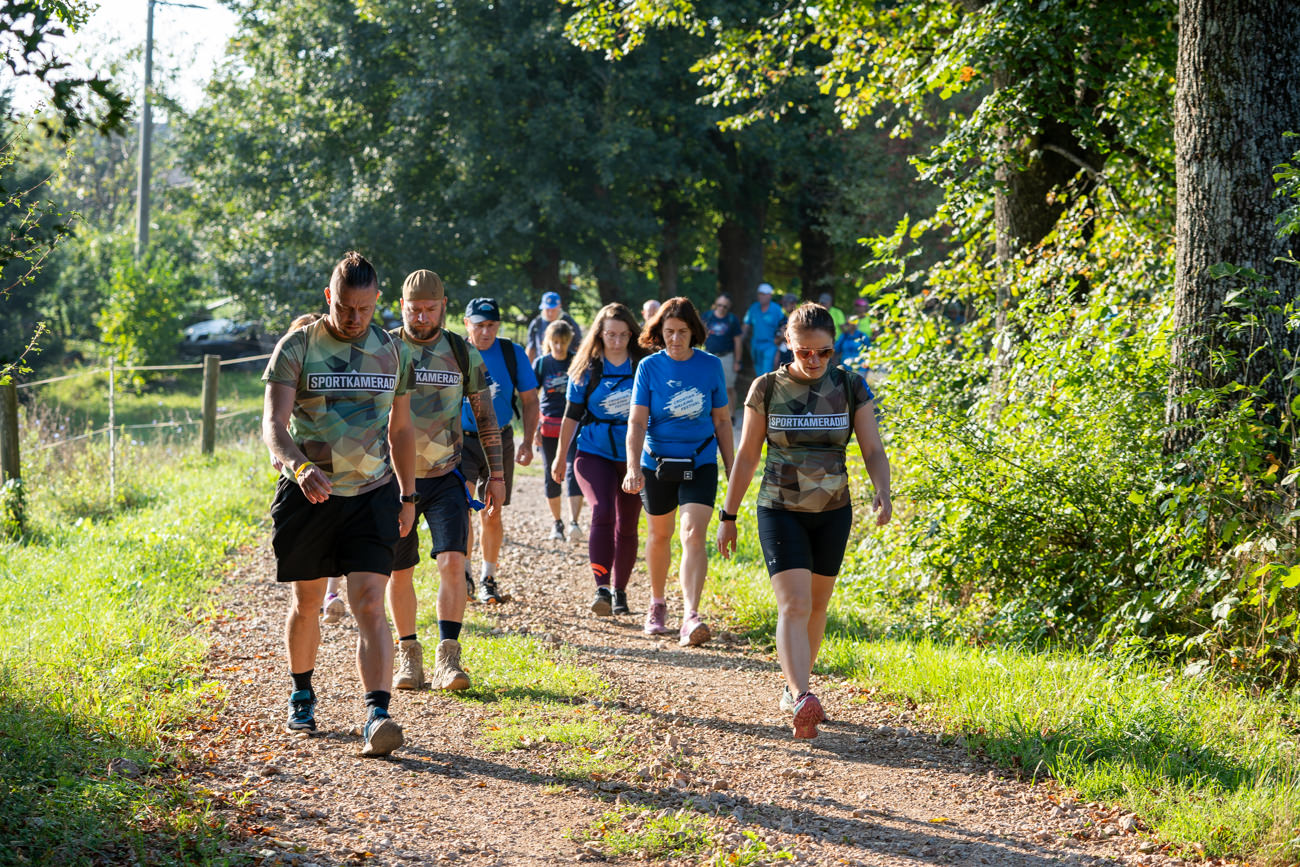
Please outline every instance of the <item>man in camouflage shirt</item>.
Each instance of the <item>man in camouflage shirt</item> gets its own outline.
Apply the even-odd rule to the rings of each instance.
[[[293,732],[315,732],[316,697],[311,682],[320,636],[318,617],[329,576],[346,574],[349,600],[359,630],[358,667],[368,709],[362,755],[387,755],[403,743],[402,729],[388,714],[392,675],[392,640],[384,610],[384,592],[393,563],[393,547],[414,521],[414,441],[409,408],[410,354],[405,345],[371,322],[379,296],[376,270],[358,253],[350,252],[335,266],[325,293],[330,312],[323,319],[285,335],[276,346],[263,378],[266,384],[262,439],[282,468],[271,510],[278,581],[293,582],[293,595],[286,623],[286,641],[293,687],[287,728]]]
[[[444,327],[447,304],[443,283],[436,273],[420,269],[405,278],[401,303],[403,325],[390,333],[405,342],[413,357],[411,408],[415,431],[417,520],[397,546],[388,596],[399,638],[397,688],[418,690],[423,684],[423,652],[416,633],[417,602],[412,580],[415,565],[419,562],[418,516],[423,513],[432,539],[431,553],[439,568],[438,619],[439,637],[432,680],[434,688],[452,690],[468,688],[470,681],[460,664],[459,639],[468,590],[463,577],[469,528],[469,500],[464,476],[459,469],[463,445],[461,421],[462,399],[468,397],[490,468],[490,480],[485,491],[486,509],[492,512],[501,507],[505,493],[501,438],[492,406],[485,365],[477,349]]]

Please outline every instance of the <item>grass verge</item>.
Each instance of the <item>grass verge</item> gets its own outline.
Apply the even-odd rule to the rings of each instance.
[[[221,863],[220,826],[171,769],[178,754],[169,736],[218,696],[202,676],[203,644],[190,628],[233,549],[254,540],[266,508],[265,486],[250,483],[269,471],[255,448],[228,448],[209,459],[190,454],[154,454],[147,468],[147,498],[112,509],[103,476],[77,472],[100,461],[92,456],[29,477],[30,532],[23,539],[0,544],[0,839],[5,840],[5,856],[21,863]]]
[[[637,860],[659,860],[690,858],[696,863],[720,867],[741,867],[787,863],[793,860],[793,854],[785,849],[773,848],[752,831],[728,832],[721,820],[683,808],[676,811],[631,807],[622,807],[605,813],[584,830],[573,835],[574,839],[596,849],[603,858],[629,858]]]
[[[937,723],[1003,765],[1018,768],[1031,777],[1054,777],[1086,799],[1112,802],[1138,814],[1159,838],[1191,853],[1282,863],[1294,863],[1300,856],[1300,745],[1296,736],[1300,705],[1292,695],[1256,696],[1205,677],[1190,677],[1158,663],[1125,664],[1069,651],[1042,652],[885,637],[891,625],[871,596],[877,590],[864,577],[845,574],[833,600],[818,672],[845,677],[884,698],[917,704]],[[760,644],[773,645],[777,613],[752,521],[742,517],[739,555],[731,561],[712,560],[708,589],[712,610],[725,610],[733,628]]]

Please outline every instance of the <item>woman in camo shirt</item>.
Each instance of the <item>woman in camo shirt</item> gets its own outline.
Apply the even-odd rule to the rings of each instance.
[[[795,738],[813,738],[826,717],[816,696],[809,691],[810,675],[824,634],[828,605],[853,524],[845,449],[855,434],[875,493],[876,524],[883,525],[891,518],[890,469],[877,428],[872,391],[860,374],[831,366],[836,328],[827,309],[807,302],[791,313],[786,334],[795,360],[754,380],[746,400],[743,432],[720,517],[717,541],[722,556],[729,557],[737,545],[736,517],[759,462],[765,439],[769,447],[758,499],[757,516],[759,538],[778,605],[777,648],[785,684],[779,704],[792,715]]]

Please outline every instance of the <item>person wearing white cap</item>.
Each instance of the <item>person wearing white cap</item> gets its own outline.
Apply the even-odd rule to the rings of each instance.
[[[775,339],[778,328],[785,318],[784,312],[780,306],[772,303],[774,289],[769,283],[763,282],[757,288],[757,299],[751,306],[744,317],[744,326],[745,334],[749,341],[756,377],[773,369],[776,350]]]
[[[547,353],[544,345],[546,328],[553,322],[563,318],[573,329],[572,345],[578,345],[582,337],[582,330],[576,321],[562,309],[561,297],[558,292],[551,291],[544,294],[539,305],[539,314],[530,322],[525,345],[525,351],[530,364]]]

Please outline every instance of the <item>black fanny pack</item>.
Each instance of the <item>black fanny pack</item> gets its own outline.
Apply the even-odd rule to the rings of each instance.
[[[659,456],[651,453],[655,461],[657,479],[661,481],[674,482],[692,481],[694,477],[695,458],[714,441],[715,437],[711,436],[697,448],[691,457],[677,458]]]

